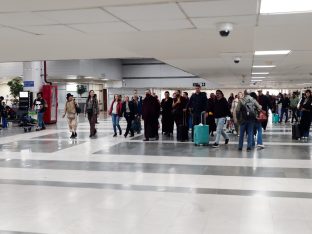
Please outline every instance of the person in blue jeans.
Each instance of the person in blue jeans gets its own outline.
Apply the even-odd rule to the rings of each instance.
[[[262,123],[256,120],[255,119],[254,127],[254,136],[255,134],[257,135],[257,147],[258,149],[262,149],[264,148],[262,136],[262,130],[263,126]],[[250,93],[250,96],[256,100],[258,100],[258,97],[256,93],[255,92],[251,92],[253,93]],[[256,146],[255,145],[255,135],[254,137],[253,135],[252,140],[252,147]],[[259,114],[258,112],[257,115]]]
[[[223,93],[221,90],[217,90],[216,93],[216,97],[213,109],[213,112],[215,116],[215,122],[217,127],[216,132],[216,138],[215,142],[212,147],[214,148],[218,148],[219,147],[219,143],[221,136],[222,135],[225,140],[225,144],[228,144],[229,140],[229,138],[227,134],[226,134],[224,130],[224,126],[226,119],[227,116],[231,116],[229,105],[227,101],[224,97]]]
[[[250,91],[246,90],[244,92],[244,97],[240,100],[239,101],[236,111],[237,113],[238,121],[240,124],[240,129],[239,144],[238,149],[241,151],[243,147],[244,136],[246,131],[247,131],[247,151],[250,151],[252,147],[252,143],[254,126],[256,120],[257,110],[260,111],[262,107],[256,100],[249,95]]]
[[[37,113],[37,126],[36,131],[42,130],[46,128],[45,127],[43,119],[46,108],[47,107],[46,102],[43,98],[42,96],[42,92],[39,92],[37,95],[37,99],[34,100],[33,107]]]
[[[122,104],[121,95],[115,95],[110,107],[109,114],[110,115],[112,116],[112,120],[114,133],[113,137],[116,137],[117,135],[117,127],[119,131],[119,135],[123,134],[122,133],[121,126],[120,128],[119,121],[122,115]]]

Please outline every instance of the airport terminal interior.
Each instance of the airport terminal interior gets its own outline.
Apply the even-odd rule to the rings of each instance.
[[[309,135],[312,115],[312,30],[312,0],[52,0],[0,0],[0,234],[312,234],[312,141]]]

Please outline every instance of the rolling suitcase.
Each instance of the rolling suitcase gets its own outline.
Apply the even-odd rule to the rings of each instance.
[[[184,111],[183,116],[183,122],[181,126],[180,124],[177,128],[177,140],[180,141],[188,141],[188,137],[189,129],[187,125],[186,115]]]
[[[279,121],[279,115],[277,114],[273,114],[272,117],[272,123],[278,123]]]
[[[197,125],[194,126],[194,142],[195,146],[202,145],[208,145],[209,143],[209,127],[207,124],[206,126],[205,112],[202,112],[201,117],[201,124]]]
[[[292,139],[298,140],[301,136],[300,131],[299,125],[298,124],[294,124],[293,126],[292,124]]]

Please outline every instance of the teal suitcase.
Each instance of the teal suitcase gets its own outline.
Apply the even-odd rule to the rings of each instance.
[[[202,113],[202,123],[194,126],[194,142],[195,146],[202,145],[209,145],[209,125],[206,125],[205,121],[203,120],[203,115],[205,112]]]
[[[279,115],[277,114],[273,114],[272,117],[272,122],[274,123],[278,123],[279,121]]]

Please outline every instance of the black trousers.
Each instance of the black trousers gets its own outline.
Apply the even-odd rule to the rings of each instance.
[[[144,131],[145,139],[153,138],[155,137],[159,137],[158,132],[158,119],[150,119],[148,120],[144,120]]]
[[[125,118],[127,122],[127,127],[126,129],[125,136],[127,136],[130,130],[131,135],[134,135],[134,132],[132,128],[131,129],[132,122],[134,118],[129,114],[126,113],[125,116]]]
[[[193,122],[192,131],[192,139],[194,139],[194,127],[195,125],[199,125],[201,122],[201,114],[198,114],[194,113],[192,117],[193,117],[192,122]]]

